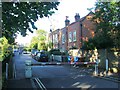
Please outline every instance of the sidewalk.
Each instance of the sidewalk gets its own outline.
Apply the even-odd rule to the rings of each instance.
[[[7,82],[7,89],[6,87],[7,90],[12,89],[16,89],[14,90],[18,89],[22,90],[23,89],[33,90],[33,85],[32,87],[31,79],[30,78],[26,78],[25,75],[25,60],[29,59],[23,55],[18,55],[20,54],[16,53],[13,59],[14,61],[15,67],[13,68],[14,70],[15,77],[11,79],[8,79]]]
[[[109,72],[107,76],[105,73],[103,73],[103,71],[100,71],[98,74],[98,75],[94,75],[94,69],[87,68],[85,67],[83,68],[83,67],[74,67],[74,65],[70,67],[74,68],[74,69],[78,69],[80,68],[83,69],[85,73],[93,76],[97,78],[105,79],[106,80],[112,81],[117,83],[120,83],[120,78],[119,78],[119,75],[114,73],[111,73]],[[104,71],[105,72],[105,71]]]
[[[11,79],[13,80],[8,80],[8,85],[7,89],[9,90],[10,89],[18,89],[16,88],[20,89],[24,89],[24,88],[28,89],[33,90],[33,87],[32,87],[30,79],[21,79],[19,80],[15,79]]]
[[[111,75],[107,75],[101,76],[100,73],[97,77],[96,75],[95,77],[107,80],[112,81],[118,83],[120,83],[120,79],[118,75],[119,74],[115,74],[111,73]]]

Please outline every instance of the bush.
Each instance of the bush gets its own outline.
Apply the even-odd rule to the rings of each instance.
[[[51,54],[56,55],[61,55],[61,53],[59,49],[51,49],[49,52],[50,56]]]
[[[12,46],[9,45],[8,41],[5,37],[1,37],[3,38],[0,38],[0,61],[3,61],[12,51]]]
[[[51,54],[56,55],[61,55],[61,52],[59,51],[55,51]]]
[[[58,49],[51,49],[49,52],[50,56],[51,54],[56,55],[64,55],[62,56],[67,55],[68,55],[68,52],[62,52]]]

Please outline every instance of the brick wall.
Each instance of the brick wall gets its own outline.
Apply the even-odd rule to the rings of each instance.
[[[63,50],[69,50],[69,48],[71,48],[73,46],[79,48],[77,49],[81,48],[81,25],[80,25],[82,22],[82,39],[83,41],[87,41],[89,38],[94,37],[95,25],[91,20],[91,18],[93,14],[91,13],[89,13],[89,14],[82,18],[78,21],[76,21],[63,28],[58,30],[58,29],[54,31],[53,30],[53,35],[57,34],[58,36],[58,42],[56,43],[54,43],[54,47],[56,47]],[[73,41],[73,33],[75,32],[76,30],[76,41]],[[70,43],[69,41],[69,34],[71,31],[72,40]],[[63,38],[65,38],[65,42],[63,44],[62,39],[64,33],[65,37]]]

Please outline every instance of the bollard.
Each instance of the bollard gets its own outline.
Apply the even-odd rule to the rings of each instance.
[[[99,75],[98,74],[98,63],[99,63],[97,58],[95,66],[95,76]]]
[[[54,55],[52,53],[52,63],[54,59],[53,60]]]
[[[98,69],[96,68],[98,68],[96,64],[95,66],[95,76],[99,75],[98,74]]]
[[[25,63],[26,67],[25,65],[25,77],[27,78],[31,78],[32,76],[32,69],[31,64],[31,60],[26,60]]]
[[[6,63],[6,81],[8,78],[8,63]]]
[[[106,59],[106,76],[108,73],[108,67],[109,69],[108,64],[108,59]]]

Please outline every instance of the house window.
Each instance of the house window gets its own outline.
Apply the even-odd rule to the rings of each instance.
[[[58,36],[59,35],[55,34],[55,43],[58,43]]]
[[[58,36],[59,35],[55,34],[53,36],[53,43],[58,43]]]
[[[69,42],[72,42],[72,32],[69,32]]]
[[[62,38],[62,43],[65,43],[65,35],[63,33]]]
[[[74,31],[73,34],[73,41],[76,41],[76,31]]]

